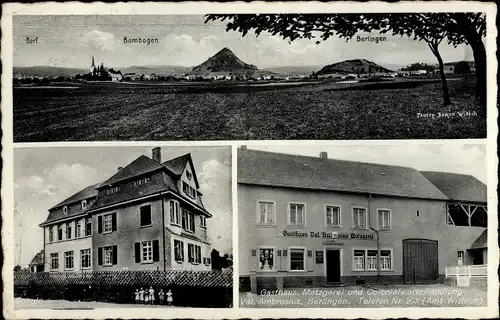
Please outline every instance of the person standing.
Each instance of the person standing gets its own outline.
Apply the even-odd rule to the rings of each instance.
[[[163,305],[164,303],[164,298],[165,294],[163,290],[164,289],[160,289],[159,294],[158,292],[160,305]]]
[[[138,304],[139,304],[140,300],[139,289],[136,289],[135,294],[135,303]]]
[[[150,287],[149,292],[149,296],[150,302],[153,306],[155,299],[155,293],[153,288],[152,287],[151,285]]]
[[[167,298],[167,303],[170,307],[172,305],[173,301],[173,294],[170,289],[169,289],[167,293],[166,292]]]
[[[140,303],[143,304],[144,302],[144,291],[142,287],[141,288],[139,292]]]

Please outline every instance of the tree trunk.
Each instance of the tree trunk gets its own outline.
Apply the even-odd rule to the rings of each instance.
[[[431,50],[438,60],[441,79],[443,92],[443,105],[447,106],[451,104],[451,102],[449,94],[449,89],[448,89],[446,76],[444,70],[444,64],[441,56],[438,49],[438,44],[434,43],[428,43]]]
[[[479,39],[470,39],[469,43],[472,49],[475,62],[477,87],[477,94],[479,97],[481,105],[484,111],[486,111],[487,89],[487,72],[486,67],[487,63],[485,47],[480,37]]]

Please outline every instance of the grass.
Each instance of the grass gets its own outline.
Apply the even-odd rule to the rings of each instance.
[[[242,85],[232,86],[225,84],[169,85],[133,85],[108,83],[84,84],[77,89],[59,88],[14,88],[14,142],[108,140],[189,140],[276,139],[434,139],[485,138],[486,134],[486,117],[474,95],[475,80],[468,78],[448,82],[453,105],[442,107],[441,83],[428,83],[412,88],[373,88],[366,90],[328,82],[289,87],[285,86],[276,87],[270,86],[254,87]],[[476,112],[476,116],[429,119],[417,117],[417,113],[432,113],[464,111]]]

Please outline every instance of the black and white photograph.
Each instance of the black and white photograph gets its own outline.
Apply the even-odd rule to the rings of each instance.
[[[15,149],[15,201],[14,220],[15,246],[14,291],[16,309],[81,309],[129,307],[136,308],[231,307],[233,292],[232,216],[231,201],[231,152],[229,147],[38,147]]]
[[[453,13],[436,13],[320,14],[214,14],[180,15],[13,15],[13,138],[15,142],[133,140],[260,140],[429,139],[486,138],[486,16],[485,12]]]
[[[442,144],[311,146],[241,146],[238,150],[238,219],[240,308],[393,308],[488,307],[487,292],[487,229],[488,211],[486,161],[486,145],[451,142]]]

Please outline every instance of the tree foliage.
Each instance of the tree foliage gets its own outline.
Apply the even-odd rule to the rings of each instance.
[[[424,63],[417,62],[409,65],[400,69],[403,71],[410,71],[425,70],[429,72],[431,72],[435,70],[435,66]]]
[[[454,73],[457,74],[465,74],[470,73],[470,66],[468,62],[466,61],[461,61],[457,63],[454,68]]]

